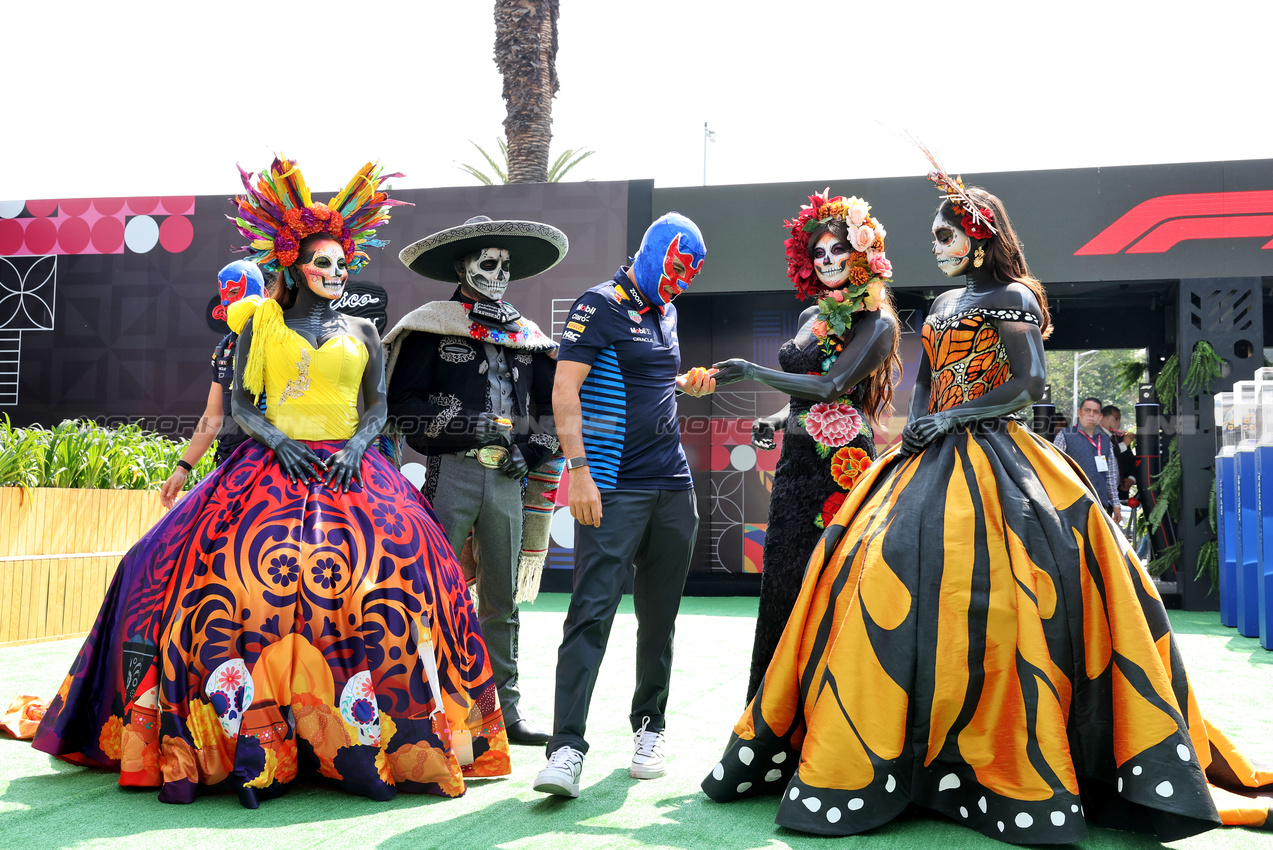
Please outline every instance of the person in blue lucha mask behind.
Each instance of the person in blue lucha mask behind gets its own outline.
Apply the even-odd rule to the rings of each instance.
[[[553,397],[556,424],[569,476],[570,511],[575,519],[574,584],[556,671],[554,734],[545,747],[550,760],[534,781],[536,791],[571,797],[578,796],[583,757],[589,747],[583,736],[590,699],[626,578],[634,573],[634,601],[637,620],[636,681],[630,718],[635,739],[630,775],[641,780],[665,774],[664,724],[671,667],[674,624],[699,522],[689,466],[681,446],[676,397],[678,391],[697,396],[713,392],[715,383],[705,368],[681,374],[675,299],[702,269],[706,248],[698,227],[686,217],[672,211],[649,227],[631,267],[619,269],[611,280],[585,291],[574,304],[561,338]]]
[[[239,335],[231,331],[219,342],[212,355],[212,381],[204,412],[186,449],[160,491],[161,503],[170,509],[180,496],[190,473],[213,442],[217,442],[215,459],[218,466],[248,437],[229,414],[234,375],[234,349]],[[245,260],[235,260],[223,267],[218,274],[220,305],[212,310],[212,317],[225,322],[229,305],[245,297],[265,295],[265,279],[257,265]]]

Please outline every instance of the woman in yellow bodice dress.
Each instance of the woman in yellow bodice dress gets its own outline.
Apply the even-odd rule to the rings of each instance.
[[[1019,241],[998,198],[939,173],[932,176],[944,195],[933,224],[933,251],[947,276],[965,275],[965,287],[938,295],[922,326],[923,356],[901,445],[880,457],[850,493],[809,560],[799,598],[756,696],[734,728],[731,744],[702,787],[717,802],[764,794],[780,795],[777,823],[809,833],[847,836],[884,824],[915,803],[1002,841],[1027,844],[1073,843],[1086,837],[1086,823],[1151,832],[1169,841],[1224,824],[1268,826],[1273,772],[1257,770],[1204,720],[1190,689],[1164,607],[1152,583],[1076,465],[1013,416],[1043,395],[1043,341],[1050,329],[1046,295],[1025,264]]]
[[[313,203],[295,164],[283,158],[237,199],[239,229],[252,239],[253,260],[281,272],[272,298],[245,299],[231,306],[230,324],[240,332],[232,410],[249,439],[136,544],[121,561],[97,622],[35,735],[35,747],[75,763],[119,770],[121,785],[159,787],[163,802],[189,802],[206,790],[234,790],[248,808],[281,793],[302,773],[313,772],[354,793],[385,800],[400,790],[455,796],[464,792],[465,778],[509,773],[507,740],[486,652],[460,568],[428,502],[373,445],[386,417],[383,351],[373,324],[334,311],[348,275],[368,261],[362,247],[384,244],[372,237],[393,203],[379,188],[385,178],[369,164],[329,204]],[[265,413],[255,404],[264,392]]]

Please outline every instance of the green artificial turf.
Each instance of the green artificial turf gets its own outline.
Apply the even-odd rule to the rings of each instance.
[[[638,781],[627,776],[631,737],[627,719],[634,672],[635,623],[629,597],[617,617],[591,710],[581,797],[575,800],[548,797],[530,790],[533,777],[545,762],[540,747],[514,747],[512,777],[471,782],[466,796],[453,800],[404,794],[380,804],[315,784],[303,784],[254,811],[243,810],[233,795],[209,796],[185,806],[158,803],[155,789],[121,789],[114,774],[69,766],[10,739],[0,739],[0,848],[100,847],[252,849],[257,848],[388,848],[395,850],[442,848],[709,848],[713,850],[845,847],[860,850],[1005,846],[937,816],[908,815],[866,835],[842,839],[817,838],[779,828],[773,822],[778,798],[755,798],[726,805],[713,804],[700,793],[699,782],[716,763],[741,710],[757,600],[745,598],[685,599],[678,624],[676,661],[669,710],[670,773],[660,780]],[[1273,653],[1219,625],[1217,614],[1173,612],[1172,619],[1204,712],[1254,758],[1273,758]],[[521,671],[524,707],[531,720],[550,726],[553,673],[567,597],[547,593],[522,612]],[[51,697],[78,648],[77,640],[0,649],[0,704],[19,692]],[[1239,829],[1220,829],[1170,845],[1188,850],[1273,848],[1273,833]],[[1084,848],[1149,848],[1161,845],[1143,836],[1093,828]]]

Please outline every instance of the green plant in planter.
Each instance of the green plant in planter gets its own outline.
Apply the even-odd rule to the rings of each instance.
[[[144,431],[135,423],[111,430],[88,420],[65,420],[49,430],[37,424],[26,428],[14,428],[5,414],[0,426],[0,486],[79,488],[84,489],[158,489],[170,474],[187,445],[162,435]],[[187,487],[197,483],[214,467],[214,451],[207,451],[188,478]]]

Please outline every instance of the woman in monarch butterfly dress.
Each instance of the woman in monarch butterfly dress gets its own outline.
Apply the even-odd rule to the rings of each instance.
[[[790,403],[778,413],[754,420],[753,443],[763,449],[774,449],[776,431],[784,431],[780,458],[775,470],[763,556],[762,581],[746,700],[752,699],[768,666],[799,592],[805,565],[823,531],[825,519],[832,517],[876,455],[873,427],[891,408],[894,382],[900,372],[900,331],[888,286],[892,270],[885,253],[885,229],[862,198],[829,197],[827,192],[812,195],[793,220],[786,221],[788,272],[798,299],[816,299],[817,303],[801,313],[798,332],[779,350],[780,371],[737,358],[713,365],[717,385],[751,379],[791,395]]]
[[[846,836],[880,826],[915,802],[999,840],[1030,845],[1083,840],[1087,823],[1151,832],[1168,841],[1224,824],[1268,825],[1273,772],[1256,770],[1201,716],[1156,590],[1073,462],[1010,416],[1040,398],[1044,381],[1043,340],[1050,327],[1045,293],[1026,266],[1019,241],[998,198],[939,173],[932,176],[944,197],[933,224],[934,254],[947,276],[964,275],[966,286],[937,297],[922,328],[924,353],[901,446],[881,456],[847,498],[811,557],[799,598],[758,693],[734,729],[735,737],[702,787],[716,801],[779,793],[778,824],[810,833]]]
[[[253,260],[282,273],[273,298],[241,300],[230,306],[229,323],[240,335],[235,364],[234,415],[251,438],[193,490],[123,557],[91,633],[35,735],[34,747],[74,763],[117,770],[122,785],[160,788],[160,801],[186,804],[205,791],[233,791],[248,808],[281,794],[307,769],[348,791],[383,801],[400,790],[459,796],[467,778],[509,774],[508,746],[491,670],[461,570],[432,509],[416,489],[371,445],[385,421],[384,357],[372,322],[334,311],[348,275],[368,262],[362,247],[385,244],[372,238],[393,203],[379,188],[386,178],[369,163],[329,204],[314,203],[294,162],[277,159],[254,187],[244,174],[246,195],[237,199],[239,228],[253,240]],[[265,413],[254,403],[264,393]]]

